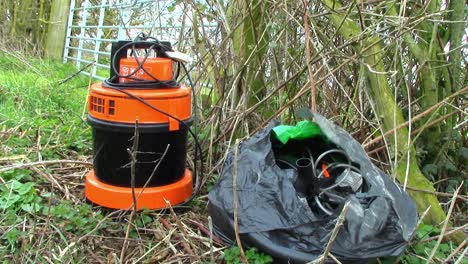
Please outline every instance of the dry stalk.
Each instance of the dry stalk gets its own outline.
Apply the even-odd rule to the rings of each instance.
[[[100,259],[90,248],[86,248],[86,250],[94,259],[96,261],[101,264],[105,264],[105,262]]]
[[[181,243],[182,247],[187,254],[191,257],[195,256],[195,255],[191,248],[188,244],[183,237],[176,233],[175,236],[177,240]],[[167,230],[171,230],[172,229],[172,225],[163,218],[161,217],[160,216],[159,220]]]
[[[15,169],[26,168],[34,166],[44,165],[61,164],[76,164],[85,165],[91,167],[93,164],[89,162],[73,160],[50,160],[48,161],[41,161],[26,163],[13,165],[7,166],[0,168],[0,173],[6,171]]]
[[[427,193],[442,197],[454,197],[454,194],[441,192],[433,191],[411,187],[408,186],[406,189],[410,191],[420,192]],[[463,195],[458,194],[457,199],[464,200],[462,201],[468,202],[468,197]]]
[[[450,218],[455,205],[456,198],[460,190],[464,184],[463,182],[462,182],[455,192],[450,205],[448,212],[438,239],[437,242],[428,258],[428,263],[432,263],[432,260],[442,240],[445,235],[446,230],[449,223]]]
[[[135,121],[135,128],[133,142],[132,150],[126,149],[129,154],[131,162],[131,169],[130,167],[131,175],[131,190],[133,203],[132,206],[133,209],[129,217],[129,221],[127,227],[125,237],[121,251],[120,258],[121,263],[124,263],[125,252],[128,245],[128,239],[130,232],[133,219],[137,211],[137,200],[135,192],[135,183],[136,171],[137,157],[139,142],[139,128],[138,117]]]
[[[215,262],[214,258],[213,245],[213,227],[212,220],[211,216],[208,216],[209,234],[210,252],[210,259],[212,264],[216,263]]]
[[[335,260],[335,263],[339,264],[343,264],[331,253],[329,253],[328,255],[334,262]]]
[[[351,201],[347,201],[344,206],[338,218],[334,228],[332,231],[328,242],[323,253],[317,259],[310,262],[308,263],[313,264],[324,264],[331,250],[334,241],[345,219],[350,202]]]
[[[92,66],[90,72],[90,74],[88,80],[88,86],[86,98],[90,95],[91,87],[93,79],[93,70],[95,62],[95,60],[80,70],[80,72],[84,70],[90,66],[91,64]],[[84,100],[82,112],[81,117],[82,120],[86,120],[85,119],[86,110],[88,105],[88,101],[86,100]]]
[[[76,72],[72,74],[64,79],[59,81],[58,84],[59,86],[63,84],[77,76],[82,72],[88,68],[90,68],[89,67],[94,67],[95,61],[93,61],[84,66]],[[91,69],[90,74],[90,78],[88,79],[92,80],[93,78],[93,72],[92,68]]]
[[[182,234],[180,237],[184,242],[187,242],[187,247],[191,249],[193,248],[191,247],[190,246],[190,242],[188,239],[189,235],[182,223],[174,211],[172,207],[168,201],[166,201],[167,204],[171,212],[171,213],[175,219],[177,225]],[[189,257],[193,260],[191,261],[195,261],[199,260],[198,254],[192,253]],[[193,247],[194,250],[197,248]],[[193,250],[190,251],[193,252]]]
[[[468,238],[464,238],[466,239],[451,253],[442,263],[444,263],[442,264],[449,263],[454,256],[464,248],[468,241]]]
[[[417,135],[425,129],[429,128],[445,120],[449,117],[457,113],[457,111],[452,111],[452,112],[442,116],[428,123],[423,127],[421,127],[412,131],[411,132],[411,136]],[[368,155],[378,152],[386,148],[386,146],[381,146],[374,149],[370,150],[367,151]],[[385,138],[381,138],[381,139],[385,141]]]
[[[49,181],[50,183],[56,187],[66,196],[70,198],[74,203],[78,203],[79,201],[79,199],[69,192],[67,188],[59,184],[59,183],[51,174],[43,172],[34,166],[30,166],[30,169],[34,172],[41,176],[45,179]]]
[[[209,236],[213,241],[219,245],[224,245],[223,241],[217,236],[213,233],[213,229],[212,222],[210,225],[210,221],[212,221],[210,216],[208,216],[209,229],[208,229],[204,226],[202,224],[190,219],[189,220],[192,224],[196,226],[199,230],[207,236]]]
[[[239,232],[238,219],[238,205],[237,188],[238,160],[239,139],[237,139],[234,148],[234,154],[233,175],[233,207],[234,213],[233,211],[234,228],[235,236],[238,247],[240,251],[241,259],[244,262],[248,264],[249,263],[244,252],[240,238]]]
[[[304,0],[303,2],[304,6],[304,24],[305,38],[306,48],[307,60],[306,58],[309,75],[309,79],[311,95],[311,110],[315,112],[317,110],[316,101],[316,86],[314,74],[311,63],[311,59],[312,55],[311,56],[310,40],[309,19],[308,10],[309,2],[308,0]]]
[[[42,161],[42,157],[41,153],[42,147],[40,141],[41,141],[41,137],[40,128],[38,128],[37,132],[36,145],[37,151],[38,161]]]
[[[461,231],[465,231],[466,232],[468,228],[468,223],[458,227],[452,228],[448,231],[443,234],[443,237],[446,237],[451,235],[455,233],[457,233]],[[436,236],[429,237],[418,242],[419,241],[415,241],[414,244],[421,243],[425,243],[434,240],[438,239],[440,236],[440,234]]]
[[[462,262],[466,255],[468,251],[468,247],[466,247],[462,253],[461,253],[459,257],[455,262],[455,264],[458,264]]]
[[[174,231],[175,230],[169,230],[169,233],[161,240],[154,246],[152,247],[144,253],[141,257],[136,260],[132,262],[133,264],[140,263],[140,261],[155,249],[161,245],[164,242],[168,241],[172,235]]]
[[[468,92],[468,87],[465,87],[442,100],[436,104],[430,107],[421,113],[417,115],[412,118],[411,122],[415,122],[426,116],[435,110],[439,108],[452,99],[467,92]],[[366,149],[373,145],[374,144],[380,141],[385,137],[392,134],[400,129],[405,127],[409,125],[409,121],[407,121],[390,130],[386,132],[382,135],[364,144],[364,148]]]

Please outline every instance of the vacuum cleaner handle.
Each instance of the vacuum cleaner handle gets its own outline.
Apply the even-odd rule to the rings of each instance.
[[[156,53],[158,57],[168,57],[165,53],[167,51],[172,51],[172,47],[170,42],[166,41],[146,41],[142,40],[140,41],[121,41],[113,42],[111,49],[111,61],[110,74],[111,80],[115,80],[118,75],[118,71],[120,68],[120,60],[123,58],[127,58],[128,50],[131,49],[153,49]]]

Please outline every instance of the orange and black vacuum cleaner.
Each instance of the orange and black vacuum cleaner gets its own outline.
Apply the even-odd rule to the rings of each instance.
[[[190,127],[192,123],[191,109],[192,101],[192,88],[179,84],[176,80],[182,66],[189,78],[187,68],[180,62],[168,56],[172,51],[170,43],[158,41],[153,38],[140,38],[134,41],[119,41],[112,44],[111,59],[111,77],[103,82],[91,85],[88,100],[88,122],[92,128],[94,160],[94,169],[87,174],[85,185],[85,196],[93,203],[104,207],[116,209],[131,209],[135,196],[137,199],[136,208],[160,209],[186,202],[191,199],[193,190],[191,170],[186,169],[187,145],[188,131],[195,137]],[[131,168],[132,161],[128,150],[132,148],[136,126],[138,126],[138,139],[133,186]],[[195,153],[196,157],[199,146],[195,136],[197,147]]]

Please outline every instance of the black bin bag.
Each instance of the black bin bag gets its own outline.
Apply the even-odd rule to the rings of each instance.
[[[319,257],[327,244],[342,207],[336,207],[331,215],[325,214],[306,201],[297,190],[298,170],[278,165],[277,157],[283,149],[275,150],[271,131],[276,125],[273,121],[268,126],[240,144],[237,155],[237,173],[236,178],[238,222],[239,233],[244,246],[253,246],[270,255],[275,259],[275,263],[305,263]],[[319,114],[313,113],[314,119],[328,143],[345,152],[362,177],[362,187],[360,191],[341,194],[343,198],[350,202],[345,219],[332,246],[331,253],[344,263],[365,263],[378,257],[395,256],[402,254],[416,229],[418,217],[415,204],[405,192],[387,175],[373,164],[359,143],[346,132]],[[209,194],[208,209],[217,235],[229,242],[234,241],[233,196],[234,151],[230,152],[226,160],[219,180]],[[308,145],[307,140],[298,145]]]

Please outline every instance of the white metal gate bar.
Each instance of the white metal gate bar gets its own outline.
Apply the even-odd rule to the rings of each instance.
[[[84,27],[86,26],[88,14],[88,9],[84,9],[86,10],[83,10],[82,18],[80,24],[80,37],[83,37],[85,33],[85,29]],[[83,43],[85,43],[83,41],[79,41],[79,43],[77,51],[78,51],[76,60],[76,64],[78,68],[80,68],[82,60]],[[84,4],[85,6],[89,5],[89,0],[85,0]]]
[[[100,51],[100,46],[102,41],[100,40],[102,36],[102,29],[104,20],[105,12],[105,7],[101,6],[100,8],[99,6],[99,19],[98,23],[97,34],[95,39],[94,58],[94,62],[98,62],[99,60],[99,55],[103,53],[98,52]],[[93,75],[96,75],[96,67],[93,67]],[[103,1],[103,5],[107,4],[107,0],[101,0]],[[105,55],[107,54],[102,54]]]
[[[79,68],[84,68],[81,73],[103,80],[109,77],[111,43],[118,40],[129,40],[135,37],[140,32],[144,31],[145,33],[152,32],[152,35],[162,40],[169,41],[175,44],[180,38],[178,33],[182,27],[186,27],[191,28],[190,24],[183,25],[182,23],[169,23],[167,18],[181,18],[187,14],[181,12],[167,11],[167,7],[174,1],[162,0],[100,0],[96,1],[84,0],[71,0],[67,28],[67,32],[64,50],[64,62],[70,61],[75,64]],[[205,33],[210,28],[215,29],[216,25],[205,26]],[[185,19],[185,21],[190,21],[190,19]],[[188,29],[183,31],[190,32]],[[110,15],[114,17],[105,17]]]
[[[69,17],[67,25],[67,33],[64,50],[64,62],[70,61],[79,67],[77,68],[86,67],[81,73],[103,80],[108,77],[110,57],[110,44],[118,39],[130,39],[127,35],[127,30],[143,30],[156,27],[147,23],[140,25],[132,25],[132,19],[133,9],[138,8],[144,8],[155,9],[151,6],[157,6],[158,1],[150,0],[101,0],[93,3],[88,0],[71,0]],[[113,11],[117,14],[116,21],[110,25],[104,25],[105,18],[107,9]],[[110,35],[104,35],[104,30],[112,31]],[[167,30],[174,27],[164,26]],[[93,67],[87,67],[90,63]]]

